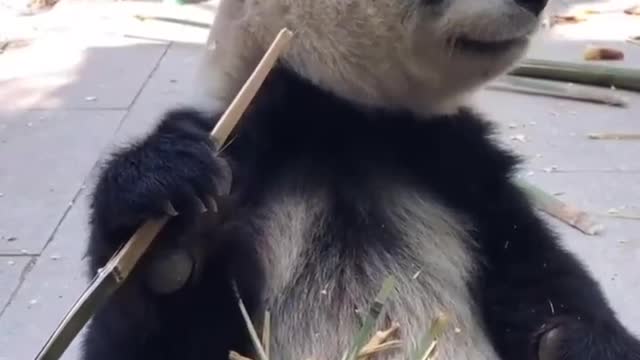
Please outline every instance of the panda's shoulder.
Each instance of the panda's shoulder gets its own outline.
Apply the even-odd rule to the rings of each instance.
[[[339,148],[365,151],[355,151],[360,154],[380,154],[375,148],[381,148],[386,152],[394,152],[406,158],[405,164],[419,168],[430,168],[448,178],[475,174],[475,178],[486,176],[488,182],[508,177],[521,160],[511,152],[497,145],[497,124],[486,116],[471,108],[465,107],[446,115],[416,115],[406,111],[373,109],[342,99],[319,87],[308,79],[282,68],[277,68],[272,71],[256,99],[247,118],[246,128],[259,138],[268,142],[276,142],[288,146],[300,145],[307,149],[315,144],[319,146],[327,145],[326,152],[333,148],[328,144],[342,144]]]

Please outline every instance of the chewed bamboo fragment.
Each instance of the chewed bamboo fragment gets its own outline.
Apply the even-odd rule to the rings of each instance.
[[[531,184],[520,182],[519,185],[522,190],[526,192],[532,201],[535,207],[588,235],[596,235],[603,230],[603,225],[594,221],[588,213],[574,206],[561,201]]]
[[[394,323],[389,329],[381,331],[377,331],[371,338],[367,344],[361,349],[358,355],[358,359],[363,360],[369,360],[371,356],[377,353],[388,350],[398,348],[401,344],[401,342],[397,340],[389,340],[389,338],[395,334],[401,326],[397,323]]]

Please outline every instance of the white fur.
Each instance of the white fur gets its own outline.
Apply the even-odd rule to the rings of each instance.
[[[429,195],[389,183],[388,191],[379,198],[388,207],[386,227],[391,224],[400,229],[399,250],[400,256],[364,249],[358,255],[364,262],[364,274],[357,272],[355,264],[342,260],[333,249],[319,255],[312,238],[324,234],[325,220],[332,215],[327,212],[324,193],[286,192],[274,194],[256,228],[262,230],[259,243],[262,247],[260,253],[264,255],[268,281],[265,302],[272,314],[271,337],[272,353],[283,359],[338,359],[351,343],[360,326],[356,309],[366,311],[386,275],[392,274],[400,285],[385,307],[385,317],[377,329],[389,327],[392,322],[398,322],[404,347],[375,358],[379,360],[404,359],[440,312],[447,314],[453,322],[439,344],[439,355],[446,360],[493,360],[498,359],[482,330],[466,285],[476,265],[469,252],[472,243],[467,234],[469,229],[467,223],[442,206]],[[348,284],[345,290],[340,290],[340,284]]]
[[[503,73],[523,54],[524,46],[497,55],[485,56],[475,53],[453,51],[449,37],[462,35],[479,40],[507,40],[532,34],[538,26],[537,18],[515,4],[514,0],[447,0],[440,6],[429,6],[427,0],[222,0],[208,40],[208,47],[198,79],[196,105],[210,111],[219,111],[230,103],[280,29],[287,25],[295,34],[290,49],[281,58],[299,73],[324,88],[359,104],[407,109],[426,115],[454,111],[465,102],[470,94],[487,81]]]

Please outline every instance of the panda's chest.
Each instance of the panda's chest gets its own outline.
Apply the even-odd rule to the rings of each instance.
[[[355,196],[349,197],[350,206],[345,205],[348,199],[336,199],[335,191],[283,190],[274,194],[259,211],[259,239],[267,280],[263,303],[272,313],[274,350],[293,352],[286,358],[307,358],[319,353],[337,355],[328,358],[337,358],[359,326],[359,312],[368,309],[385,277],[392,275],[398,283],[397,291],[388,302],[388,320],[403,323],[409,339],[418,339],[425,327],[439,311],[451,312],[458,328],[474,330],[477,325],[473,319],[467,285],[474,268],[474,262],[469,247],[471,243],[462,220],[428,194],[389,182],[384,193],[365,200]]]
[[[344,189],[339,188],[339,184],[325,187],[287,184],[270,193],[257,212],[258,243],[261,247],[268,278],[274,291],[295,283],[300,277],[312,273],[338,281],[341,276],[364,276],[379,280],[390,273],[414,277],[433,275],[440,278],[447,274],[461,279],[466,277],[472,267],[469,248],[472,243],[467,231],[468,225],[462,216],[454,213],[428,193],[393,181],[387,180],[374,186],[365,183],[360,190],[349,186]]]

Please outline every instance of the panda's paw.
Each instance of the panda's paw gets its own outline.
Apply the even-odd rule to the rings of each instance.
[[[558,318],[547,324],[541,332],[538,338],[538,360],[640,360],[640,342],[627,333],[620,325],[614,325],[609,328],[589,324],[578,319],[566,317],[567,318]]]
[[[229,193],[231,185],[231,169],[225,159],[214,153],[214,145],[208,138],[214,121],[192,110],[176,110],[166,114],[154,132],[143,140],[115,154],[102,172],[93,196],[93,223],[104,233],[122,234],[132,231],[144,221],[166,215],[179,215],[191,216],[209,210],[217,211],[216,201]]]
[[[550,326],[545,329],[541,334],[539,338],[538,349],[538,360],[558,360],[562,359],[561,348],[562,350],[563,327],[559,326]]]

